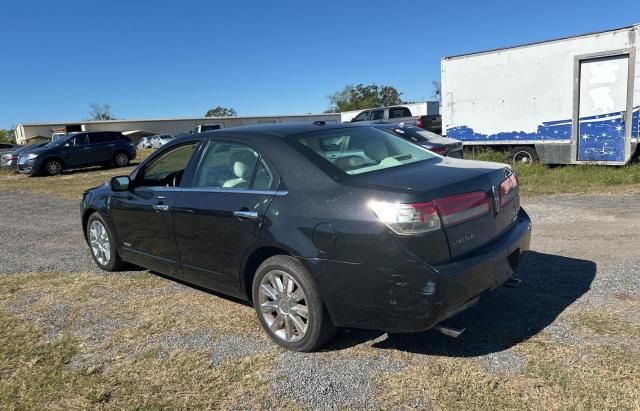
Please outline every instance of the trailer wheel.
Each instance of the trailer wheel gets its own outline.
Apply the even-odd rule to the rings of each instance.
[[[519,146],[511,149],[510,155],[512,163],[529,164],[538,161],[538,156],[536,150],[532,147],[523,146]]]

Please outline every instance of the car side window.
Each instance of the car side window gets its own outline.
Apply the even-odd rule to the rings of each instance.
[[[89,136],[89,143],[92,144],[99,144],[105,142],[104,133],[91,133]]]
[[[372,110],[371,113],[370,120],[383,120],[384,118],[384,110]]]
[[[89,140],[87,134],[81,134],[74,137],[71,146],[80,147],[78,146],[83,146],[89,144]]]
[[[369,120],[369,113],[368,111],[364,111],[358,115],[353,119],[354,122],[361,121],[365,121]]]
[[[274,185],[276,182],[273,173],[263,158],[261,158],[258,165],[255,175],[252,187],[251,188],[255,190],[270,190],[275,189]]]
[[[267,164],[256,151],[244,144],[232,142],[213,142],[209,146],[202,160],[196,175],[194,187],[205,188],[243,189],[266,190],[272,189],[275,182],[274,174]]]
[[[183,174],[197,146],[197,142],[193,142],[176,147],[166,152],[146,166],[141,172],[141,181],[136,185],[143,186],[170,186],[175,187],[179,186]]]

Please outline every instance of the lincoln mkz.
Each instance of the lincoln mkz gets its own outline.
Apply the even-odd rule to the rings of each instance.
[[[293,351],[313,351],[331,339],[339,327],[364,328],[396,333],[442,328],[444,320],[475,304],[482,295],[510,281],[530,243],[531,221],[520,205],[518,179],[509,165],[443,157],[395,135],[370,125],[312,123],[238,127],[176,138],[149,156],[128,175],[115,177],[106,184],[86,191],[82,201],[82,225],[95,262],[102,270],[118,270],[128,263],[252,303],[263,328],[275,342]]]

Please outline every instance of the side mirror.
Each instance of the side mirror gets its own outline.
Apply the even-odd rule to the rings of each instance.
[[[129,176],[116,176],[111,179],[110,183],[112,190],[116,192],[125,191],[129,190],[131,183]]]

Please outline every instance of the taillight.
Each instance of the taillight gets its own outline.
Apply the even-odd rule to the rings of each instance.
[[[417,117],[419,118],[416,121],[416,126],[422,128],[423,126],[423,121],[421,117]]]
[[[511,175],[501,182],[499,187],[500,191],[500,205],[503,206],[512,200],[517,194],[518,182],[517,178],[515,174],[511,174]]]
[[[432,147],[434,148],[430,148],[429,150],[438,154],[443,154],[447,152],[447,148],[445,147]]]
[[[465,222],[489,213],[490,211],[490,205],[489,198],[486,192],[479,191],[466,194],[459,195],[433,200],[441,217],[444,225],[446,227]]]
[[[441,224],[439,216],[435,206],[432,202],[425,203],[409,204],[392,203],[373,201],[368,204],[379,220],[395,233],[402,235],[409,235],[420,234],[440,229]]]

